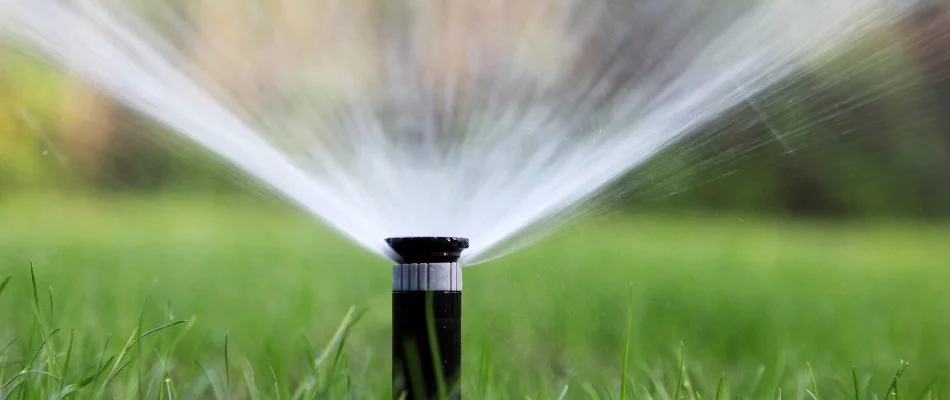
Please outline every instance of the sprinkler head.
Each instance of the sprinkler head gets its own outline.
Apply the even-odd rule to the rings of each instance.
[[[434,399],[439,397],[438,383],[442,382],[450,389],[447,399],[460,399],[460,392],[457,386],[461,363],[461,316],[462,272],[458,262],[462,251],[470,245],[468,239],[453,237],[399,237],[385,239],[396,255],[397,263],[393,267],[392,333],[393,353],[393,399],[406,398]]]
[[[403,264],[426,263],[453,263],[458,261],[463,250],[469,247],[469,240],[465,238],[455,237],[396,237],[386,239],[386,241],[399,257],[399,262]]]

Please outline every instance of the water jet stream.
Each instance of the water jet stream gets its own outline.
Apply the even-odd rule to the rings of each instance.
[[[461,262],[469,266],[513,250],[556,228],[606,185],[762,90],[829,56],[846,43],[897,19],[905,2],[892,0],[724,0],[703,2],[654,0],[553,0],[418,2],[259,0],[237,3],[213,0],[180,5],[131,0],[0,0],[0,31],[106,93],[212,151],[369,250],[393,258],[383,238],[406,236],[468,237],[472,244]]]

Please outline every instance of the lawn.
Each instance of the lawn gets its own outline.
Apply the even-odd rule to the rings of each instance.
[[[632,317],[627,375],[630,398],[729,398],[770,399],[846,398],[885,399],[902,360],[908,363],[896,386],[899,398],[950,398],[950,381],[944,373],[950,361],[950,226],[888,221],[839,223],[722,216],[651,215],[639,214],[595,219],[568,229],[516,254],[465,270],[463,391],[466,398],[619,398],[628,311]],[[0,295],[0,398],[58,398],[65,393],[77,398],[293,398],[389,398],[389,262],[366,254],[288,206],[256,200],[202,198],[190,196],[99,198],[31,195],[0,198],[0,279],[12,277]],[[138,341],[128,339],[179,320],[186,321],[151,333]],[[31,263],[36,275],[36,297],[31,280]]]

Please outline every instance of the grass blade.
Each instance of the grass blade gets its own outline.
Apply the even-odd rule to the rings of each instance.
[[[113,362],[113,366],[110,372],[106,375],[106,379],[97,392],[97,397],[101,397],[106,387],[129,363],[122,364],[132,349],[143,339],[155,333],[174,326],[187,322],[183,320],[178,320],[167,323],[152,329],[138,336],[138,329],[135,329],[125,345]]]
[[[146,307],[156,282],[154,279],[146,291],[137,321],[137,329],[140,333],[144,329],[143,327]],[[141,364],[137,364],[136,374],[140,383],[138,386],[139,399],[145,398],[142,390],[143,388],[141,384],[144,380],[142,373]],[[136,347],[136,358],[141,359],[141,347]]]
[[[223,399],[224,397],[220,388],[220,386],[214,376],[213,372],[204,367],[200,362],[195,361],[199,368],[205,376],[211,387],[216,399]]]
[[[127,361],[121,365],[111,373],[106,379],[100,391],[104,393],[104,392],[116,377],[130,365],[134,360],[134,358]]]
[[[254,370],[249,360],[245,357],[243,368],[243,374],[248,391],[248,395],[251,400],[255,400],[259,398],[259,393],[256,382]]]
[[[11,279],[9,276],[0,281],[0,294],[2,294],[6,288],[9,283]]]
[[[852,374],[854,390],[855,400],[859,400],[861,399],[860,394],[860,386],[858,374],[856,368],[857,367],[852,367]]]
[[[61,393],[64,389],[66,377],[70,363],[72,353],[74,338],[74,330],[70,330],[68,341],[67,350],[65,356],[64,364],[61,372],[62,378],[61,384],[59,389]],[[60,397],[63,397],[62,393]]]
[[[147,331],[143,334],[138,337],[135,342],[136,343],[146,337],[163,330],[174,326],[188,322],[189,321],[183,320],[176,320],[178,321],[173,321]]]
[[[171,378],[166,376],[164,380],[165,390],[167,397],[169,400],[173,400],[177,397],[171,383]]]
[[[52,287],[48,287],[49,312],[48,319],[48,325],[51,326],[53,325],[54,308],[53,295],[53,291]]]
[[[581,386],[583,390],[587,395],[589,399],[594,400],[600,399],[601,398],[599,394],[597,392],[593,385],[588,382],[584,382]]]
[[[940,382],[942,382],[944,377],[943,374],[939,374],[930,380],[928,383],[916,398],[914,399],[919,400],[925,400],[930,394],[932,398],[933,390]]]
[[[725,380],[725,376],[723,375],[720,379],[717,387],[716,396],[716,400],[724,400]]]
[[[278,400],[281,398],[281,393],[276,372],[273,367],[270,367],[270,370],[273,382],[275,396],[274,398]]]
[[[45,337],[38,348],[35,351],[28,364],[26,365],[25,369],[28,369],[32,367],[37,358],[49,341],[50,338],[55,334],[61,330],[55,329],[47,335]]]
[[[106,339],[103,345],[102,351],[100,353],[99,357],[99,361],[97,365],[96,372],[92,377],[95,382],[98,378],[103,370],[104,364],[106,365],[110,364],[113,357],[110,356],[107,360],[106,358],[106,352],[112,335],[107,335]],[[104,363],[103,360],[106,360]]]
[[[316,364],[320,366],[328,357],[332,352],[333,358],[329,367],[324,377],[324,386],[321,390],[322,393],[328,391],[335,380],[336,373],[342,357],[345,344],[354,325],[365,316],[366,310],[358,310],[356,306],[351,306],[345,315],[343,320],[331,339],[327,346],[321,354]]]
[[[33,300],[33,304],[37,313],[39,312],[39,306],[38,293],[35,274],[33,262],[31,260],[30,267],[31,278],[32,288]]]
[[[568,392],[570,386],[567,384],[564,385],[564,386],[557,397],[558,400],[563,400],[566,396]]]
[[[226,332],[224,343],[224,358],[225,380],[225,385],[224,389],[225,393],[225,398],[230,400],[230,390],[231,386],[230,381],[229,358],[228,339],[228,335]]]
[[[676,389],[672,398],[674,400],[679,400],[679,395],[685,379],[684,373],[685,367],[685,344],[681,342],[680,345],[680,357],[678,371],[678,376]]]
[[[58,330],[52,330],[53,305],[52,300],[52,290],[50,287],[49,300],[49,313],[48,320],[44,322],[41,310],[37,286],[37,282],[33,264],[31,261],[31,280],[33,295],[33,308],[37,326],[39,327],[41,335],[47,335],[46,331],[51,331],[48,335],[41,346],[41,348],[46,347],[50,349],[45,352],[46,356],[46,361],[52,371],[57,372],[58,368],[56,364],[56,351],[53,343],[48,341],[49,337]],[[25,391],[26,384],[22,387]]]
[[[627,320],[622,364],[620,388],[620,400],[626,400],[628,383],[627,381],[629,352],[630,344],[630,339],[632,327],[633,313],[633,303],[634,299],[633,292],[634,291],[632,282],[629,286]]]
[[[806,361],[806,365],[808,370],[811,387],[809,394],[816,400],[819,398],[819,393],[817,383],[814,372],[811,363]]]
[[[894,377],[888,387],[884,399],[887,400],[891,398],[896,400],[900,400],[900,396],[898,386],[899,379],[902,375],[906,369],[908,365],[904,360],[901,360],[898,367]]]
[[[9,391],[4,394],[4,393],[0,392],[0,400],[4,400],[8,399],[10,394],[14,393],[17,389],[23,385],[25,381],[21,380],[11,387]],[[2,386],[0,386],[0,390],[2,390],[2,387],[7,385],[5,384]]]

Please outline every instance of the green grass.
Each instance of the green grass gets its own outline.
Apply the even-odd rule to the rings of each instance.
[[[950,381],[944,373],[950,362],[950,227],[886,222],[840,224],[721,217],[639,215],[604,218],[577,226],[509,257],[465,270],[463,391],[466,398],[791,399],[950,398]],[[184,198],[71,199],[21,196],[0,199],[0,394],[2,398],[50,399],[69,391],[72,398],[293,398],[389,398],[389,262],[368,255],[286,206],[249,201]]]

